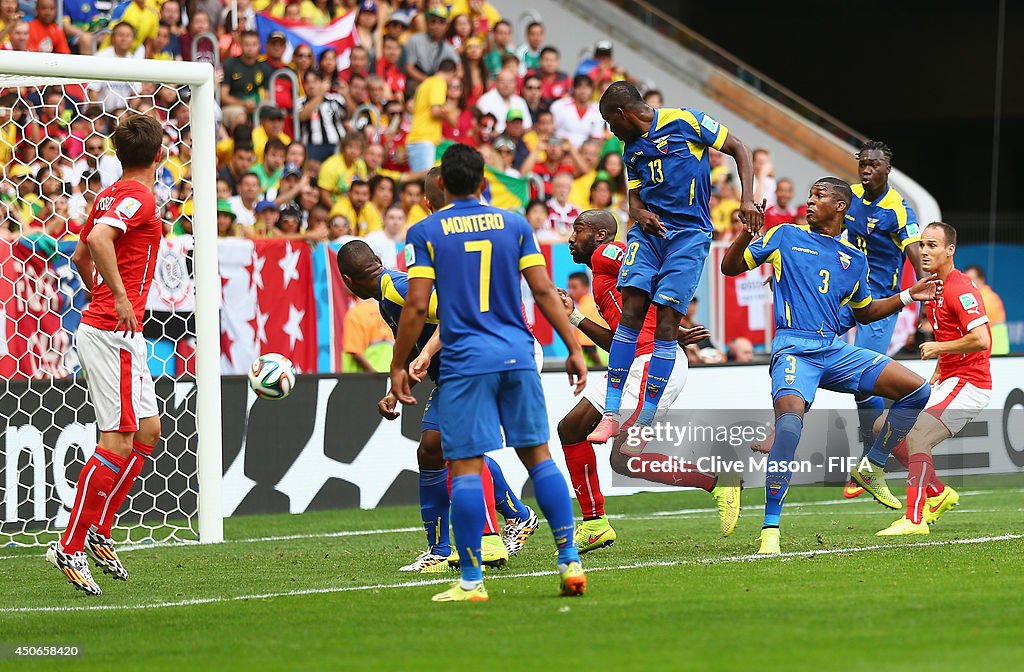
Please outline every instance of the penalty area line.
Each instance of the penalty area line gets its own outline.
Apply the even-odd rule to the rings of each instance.
[[[456,575],[450,577],[397,583],[303,589],[288,591],[219,597],[200,598],[140,604],[21,607],[0,608],[0,613],[61,613],[95,611],[122,611],[179,607],[273,599],[277,598],[365,591],[413,588],[452,583]],[[776,555],[743,554],[715,558],[651,561],[617,565],[595,566],[587,568],[588,573],[623,571],[658,567],[699,566],[780,559],[861,553],[878,550],[960,545],[982,544],[1003,541],[1024,539],[1024,534],[1006,534],[1002,535],[961,539],[928,541],[903,544],[881,544],[853,547],[788,552]],[[488,581],[538,577],[554,575],[552,569],[529,572],[493,575],[486,577]]]

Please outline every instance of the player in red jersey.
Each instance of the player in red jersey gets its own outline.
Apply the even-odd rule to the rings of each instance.
[[[121,179],[98,194],[73,257],[85,285],[93,297],[84,313],[76,340],[100,434],[99,445],[81,470],[67,528],[59,541],[51,543],[45,556],[74,587],[91,595],[101,595],[101,589],[91,575],[86,554],[115,579],[127,580],[128,574],[115,551],[109,535],[114,518],[160,436],[160,423],[153,381],[148,371],[146,346],[141,327],[164,227],[153,194],[156,167],[162,158],[162,127],[156,119],[141,115],[126,116],[111,136],[123,173]]]
[[[959,495],[936,476],[932,461],[932,449],[941,442],[957,434],[987,406],[991,396],[992,382],[990,368],[991,331],[981,294],[968,276],[955,268],[956,229],[948,224],[937,222],[928,225],[921,235],[920,248],[922,268],[927,273],[935,273],[944,283],[943,293],[937,300],[926,304],[927,317],[934,330],[935,341],[920,345],[922,359],[938,358],[937,367],[930,380],[931,390],[929,401],[902,445],[893,454],[905,448],[908,471],[906,515],[877,533],[878,537],[929,533],[929,526],[959,501]]]
[[[559,423],[558,432],[571,478],[583,515],[583,524],[576,528],[576,543],[581,553],[612,545],[617,535],[608,522],[598,479],[595,450],[586,438],[602,418],[607,382],[605,378],[594,377],[585,390],[583,399]],[[564,306],[570,314],[570,321],[602,348],[607,351],[622,314],[622,304],[617,282],[625,251],[625,244],[614,241],[618,227],[614,216],[604,210],[589,210],[576,217],[569,241],[570,251],[575,262],[587,265],[593,272],[592,291],[600,313],[608,324],[607,328],[593,322],[575,310],[571,298],[560,290]],[[660,470],[670,460],[666,455],[644,451],[644,447],[629,439],[629,432],[622,431],[612,450],[610,461],[616,473],[669,485],[701,488],[712,494],[718,506],[723,536],[728,536],[734,529],[739,513],[739,486],[719,486],[716,474],[699,472],[693,465],[679,464],[672,470]],[[647,314],[638,341],[637,356],[630,369],[623,390],[623,409],[636,409],[623,426],[624,430],[635,423],[641,405],[639,396],[646,387],[647,367],[652,355],[657,312],[652,307]],[[687,359],[682,346],[705,339],[709,335],[702,326],[691,329],[680,328],[676,362],[660,403],[660,410],[668,409],[682,391],[687,375]]]

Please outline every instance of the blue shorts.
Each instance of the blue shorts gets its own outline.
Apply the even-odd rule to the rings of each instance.
[[[773,340],[773,350],[770,368],[773,400],[786,394],[795,394],[802,397],[808,409],[813,402],[817,388],[851,394],[871,394],[881,372],[892,359],[887,356],[848,344],[838,337],[831,336],[823,338],[812,332],[805,332],[787,329],[778,331]]]
[[[440,392],[440,387],[435,387],[431,392],[425,403],[422,421],[421,431],[440,431],[439,411],[438,411]]]
[[[443,456],[450,460],[478,457],[507,445],[518,448],[534,447],[545,443],[549,440],[549,428],[545,402],[540,377],[535,368],[467,376],[444,378],[442,399],[439,408]]]
[[[627,237],[627,248],[618,282],[619,288],[632,287],[646,292],[653,303],[671,307],[681,314],[685,314],[701,277],[709,251],[712,238],[711,233],[696,229],[667,231],[666,238],[659,238],[645,232],[640,225],[630,227]]]
[[[854,345],[878,353],[884,354],[888,351],[900,313],[898,312],[888,317],[868,324],[858,324],[855,336]]]

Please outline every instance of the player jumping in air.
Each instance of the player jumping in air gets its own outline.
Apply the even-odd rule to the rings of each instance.
[[[607,381],[593,376],[582,399],[559,423],[558,430],[570,475],[583,516],[583,523],[576,529],[576,544],[582,554],[611,544],[616,540],[616,532],[608,523],[598,477],[595,450],[586,437],[602,418]],[[616,241],[617,221],[608,211],[588,209],[575,220],[568,244],[573,260],[591,268],[593,273],[593,294],[600,313],[608,327],[597,324],[575,310],[571,298],[560,290],[563,303],[570,316],[570,321],[602,348],[608,351],[622,314],[622,301],[616,285],[626,246]],[[719,509],[721,533],[726,536],[732,533],[739,515],[739,486],[719,486],[716,475],[699,472],[694,465],[681,465],[673,471],[655,471],[642,468],[644,462],[667,463],[667,456],[630,447],[622,433],[611,451],[611,464],[616,473],[676,486],[701,488],[711,493]],[[645,386],[654,340],[656,309],[652,306],[648,311],[637,345],[637,357],[630,368],[622,393],[627,408],[638,409],[621,425],[625,431],[640,413],[638,399]],[[660,409],[669,409],[683,389],[689,368],[683,346],[708,338],[708,333],[703,327],[679,328],[676,362],[660,402]]]
[[[858,322],[869,323],[896,313],[914,300],[931,301],[941,292],[942,281],[933,276],[921,280],[912,288],[886,298],[874,299],[867,284],[868,262],[862,252],[838,236],[853,196],[848,183],[828,176],[813,183],[807,202],[808,228],[784,223],[754,242],[746,230],[732,243],[722,261],[722,272],[732,277],[770,262],[774,268],[774,334],[770,368],[775,416],[775,437],[767,462],[765,514],[759,554],[780,553],[780,517],[791,474],[789,468],[799,443],[805,412],[811,407],[817,387],[845,393],[877,395],[894,400],[883,428],[859,470],[859,478],[872,490],[888,492],[883,466],[892,450],[907,435],[927,401],[930,389],[924,380],[887,356],[848,344],[838,336],[843,328],[842,308],[849,303]]]
[[[86,557],[87,553],[103,571],[122,581],[129,577],[110,540],[114,519],[160,436],[161,427],[153,381],[148,369],[146,344],[142,332],[143,313],[156,266],[163,226],[153,193],[156,167],[162,159],[162,129],[159,122],[149,116],[129,115],[116,128],[111,138],[124,173],[118,181],[98,194],[72,258],[93,300],[84,312],[76,341],[100,435],[99,444],[80,472],[69,523],[59,542],[51,543],[45,556],[74,587],[91,595],[101,595],[101,589],[91,575]]]
[[[619,434],[622,392],[636,355],[639,336],[651,302],[657,306],[657,320],[645,391],[636,426],[651,426],[676,362],[678,328],[696,288],[709,251],[713,228],[709,209],[710,187],[710,147],[734,157],[742,187],[740,216],[746,227],[756,233],[763,224],[763,214],[753,204],[751,151],[723,125],[704,113],[693,109],[650,108],[632,84],[622,81],[613,83],[602,96],[599,110],[615,135],[625,143],[624,154],[628,180],[629,216],[637,222],[627,233],[627,245],[618,282],[622,298],[622,316],[610,346],[604,416],[587,440],[600,444]]]
[[[892,151],[884,142],[870,141],[863,146],[857,156],[860,182],[850,185],[854,196],[845,220],[845,237],[868,257],[868,286],[873,296],[888,296],[899,289],[906,258],[910,258],[919,278],[923,277],[919,244],[920,230],[914,211],[888,181],[892,166]],[[874,352],[887,354],[898,317],[897,313],[884,319],[857,327],[854,344]],[[884,409],[884,402],[879,396],[856,396],[864,456],[874,443],[872,428]],[[844,496],[852,499],[865,491],[854,474],[844,489]],[[846,309],[846,324],[851,327],[856,323],[853,315]],[[893,500],[882,503],[892,508]]]
[[[959,494],[937,477],[932,464],[932,448],[958,433],[987,406],[991,396],[992,382],[990,368],[991,335],[989,321],[981,295],[969,277],[954,267],[957,231],[948,224],[937,222],[926,226],[921,237],[921,260],[924,272],[936,274],[944,283],[942,296],[926,305],[926,313],[937,340],[920,345],[922,359],[938,358],[937,368],[931,378],[931,393],[925,409],[906,438],[904,445],[897,448],[893,454],[905,450],[908,466],[906,515],[877,533],[878,537],[929,533],[929,526],[959,501]]]
[[[507,444],[515,447],[533,482],[536,498],[554,534],[562,595],[581,595],[587,583],[573,538],[573,510],[566,482],[551,457],[548,447],[548,425],[543,392],[533,357],[533,339],[522,317],[520,273],[526,279],[541,311],[569,347],[566,369],[579,394],[587,381],[582,353],[546,269],[531,228],[522,216],[478,203],[484,184],[483,156],[464,144],[449,147],[441,160],[441,186],[454,200],[410,229],[405,250],[410,284],[395,346],[391,370],[392,389],[402,404],[413,404],[406,365],[427,316],[431,292],[436,282],[443,354],[441,365],[438,403],[443,452],[452,468],[452,525],[461,558],[462,581],[433,597],[434,601],[488,601],[482,578],[480,533],[485,515],[480,474],[485,453]]]

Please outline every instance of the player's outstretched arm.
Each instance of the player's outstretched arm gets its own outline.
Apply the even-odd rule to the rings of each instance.
[[[114,305],[118,320],[115,331],[123,331],[127,334],[134,334],[139,327],[132,305],[128,297],[118,269],[116,253],[114,243],[121,235],[121,230],[107,225],[98,225],[90,232],[87,242],[90,254],[96,270],[110,289],[114,299]]]
[[[733,157],[737,166],[737,170],[741,185],[740,217],[747,231],[756,235],[764,225],[764,214],[763,209],[758,209],[755,204],[753,183],[754,171],[751,151],[739,137],[734,134],[730,133],[722,147],[722,152]]]
[[[530,266],[521,272],[530,287],[536,303],[542,313],[565,343],[569,351],[569,355],[566,360],[566,371],[569,376],[570,384],[575,386],[574,395],[582,394],[586,384],[587,371],[580,346],[574,334],[564,307],[544,266]]]
[[[646,232],[659,237],[665,237],[666,228],[657,215],[649,211],[641,197],[638,189],[629,189],[627,198],[630,218],[634,220]]]
[[[748,229],[744,229],[733,241],[723,257],[721,264],[721,270],[724,275],[729,276],[737,276],[750,270],[746,260],[744,254],[748,247],[754,236]]]
[[[400,402],[405,405],[416,405],[416,400],[411,394],[411,387],[407,367],[410,355],[423,328],[428,314],[430,296],[434,284],[432,278],[410,277],[405,303],[400,320],[394,348],[390,374],[392,391]]]
[[[575,326],[593,341],[595,345],[608,352],[614,335],[610,329],[594,322],[577,311],[571,298],[565,291],[559,288],[557,292],[571,324]]]
[[[912,287],[898,294],[882,299],[872,300],[866,306],[859,308],[854,308],[854,317],[858,323],[864,324],[880,320],[899,312],[905,306],[915,301],[928,301],[935,300],[942,292],[942,282],[935,273],[922,278]]]

